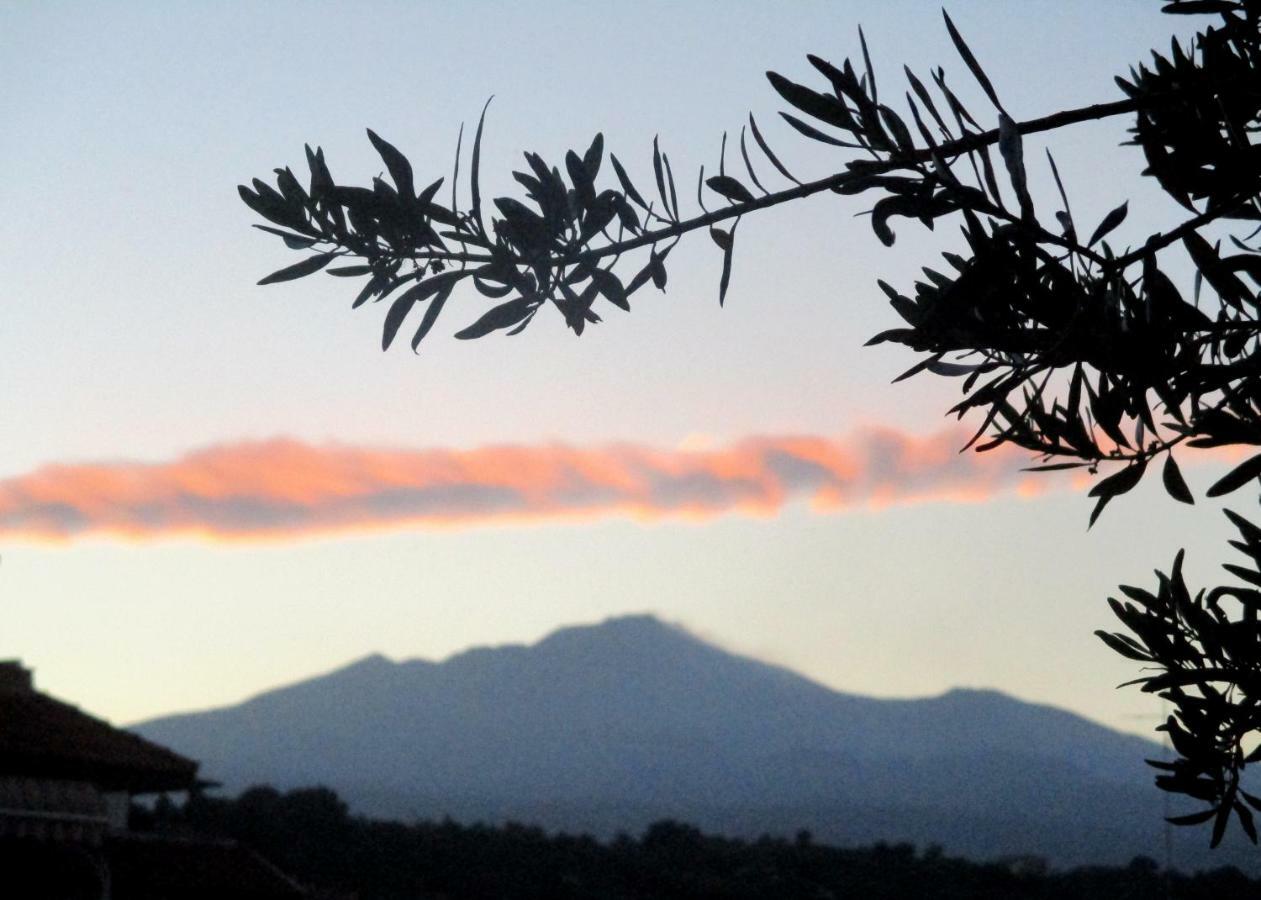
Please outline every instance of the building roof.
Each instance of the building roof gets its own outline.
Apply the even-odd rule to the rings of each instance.
[[[138,836],[112,837],[105,846],[111,875],[112,896],[121,900],[152,900],[175,897],[191,900],[232,898],[238,900],[292,900],[309,896],[299,886],[257,854],[237,842]]]
[[[103,789],[139,793],[186,790],[195,786],[198,764],[167,749],[93,717],[68,704],[34,690],[29,671],[14,661],[0,662],[0,776],[59,778],[90,781]]]
[[[4,872],[5,897],[98,897],[103,895],[103,871],[109,872],[110,897],[120,900],[301,900],[310,894],[249,849],[235,842],[125,835],[111,837],[99,848],[80,844],[30,839],[0,839],[0,871]],[[38,888],[38,893],[23,893],[23,887]]]

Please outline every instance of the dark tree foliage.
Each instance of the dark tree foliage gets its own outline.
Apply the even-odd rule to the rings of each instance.
[[[963,396],[951,413],[975,416],[977,452],[1010,443],[1039,455],[1038,469],[1085,468],[1107,474],[1093,486],[1092,524],[1112,499],[1133,489],[1156,462],[1166,491],[1179,502],[1195,502],[1174,457],[1195,448],[1261,446],[1261,331],[1258,321],[1261,256],[1255,224],[1261,220],[1261,0],[1179,0],[1163,6],[1165,13],[1213,15],[1203,31],[1116,79],[1121,98],[1018,123],[1005,112],[997,90],[947,15],[945,24],[961,57],[994,110],[973,116],[936,67],[923,79],[906,67],[902,102],[881,93],[864,39],[859,64],[810,57],[813,87],[768,72],[771,86],[793,110],[780,114],[803,138],[828,144],[847,160],[826,177],[804,182],[783,166],[752,117],[730,149],[725,135],[712,176],[701,169],[694,190],[700,214],[685,218],[670,158],[653,140],[651,189],[640,190],[598,134],[584,152],[568,152],[561,166],[527,152],[525,169],[514,173],[529,202],[502,196],[485,210],[478,185],[484,109],[472,145],[466,207],[459,203],[460,141],[449,198],[440,198],[441,177],[418,191],[411,164],[395,147],[368,131],[391,177],[367,188],[336,184],[320,150],[306,150],[310,177],[305,187],[288,168],[276,170],[276,189],[258,179],[240,195],[290,247],[315,253],[261,280],[265,285],[318,272],[367,279],[352,305],[388,300],[382,343],[388,349],[406,322],[416,350],[459,287],[491,301],[455,337],[519,333],[545,308],[555,307],[575,334],[600,321],[600,303],[628,310],[630,296],[649,285],[665,290],[668,253],[685,234],[705,228],[721,252],[720,304],[730,281],[735,232],[744,215],[821,192],[871,196],[871,226],[887,246],[900,219],[959,222],[968,252],[948,254],[909,289],[878,283],[904,324],[870,340],[903,344],[921,357],[901,378],[924,371],[960,380]],[[1138,684],[1170,701],[1174,712],[1164,724],[1179,758],[1157,765],[1159,787],[1204,801],[1203,811],[1173,820],[1183,825],[1212,821],[1215,845],[1233,813],[1250,838],[1257,838],[1251,812],[1261,801],[1240,788],[1241,771],[1261,754],[1246,747],[1261,731],[1261,531],[1233,512],[1251,567],[1225,567],[1244,583],[1191,594],[1182,583],[1179,560],[1155,593],[1124,587],[1129,602],[1112,604],[1130,634],[1099,634],[1110,647],[1147,667]],[[1039,209],[1029,191],[1022,136],[1118,114],[1132,117],[1132,139],[1161,188],[1186,210],[1186,217],[1134,246],[1116,246],[1108,239],[1129,213],[1123,202],[1097,223],[1077,223],[1051,154],[1044,161],[1059,191],[1053,209]],[[1253,484],[1261,473],[1261,453],[1255,453],[1207,490],[1213,498]],[[1172,253],[1187,253],[1196,271],[1194,285],[1179,288],[1161,267]]]
[[[540,828],[510,823],[500,826],[458,824],[451,821],[403,824],[351,816],[334,793],[319,787],[280,793],[270,787],[254,787],[233,800],[193,797],[182,809],[165,803],[152,810],[134,809],[133,826],[143,831],[220,837],[244,842],[322,898],[381,900],[436,898],[643,900],[665,898],[785,898],[853,897],[940,900],[1037,900],[1070,897],[1086,900],[1143,900],[1159,896],[1189,900],[1229,900],[1255,896],[1261,883],[1230,866],[1190,876],[1160,869],[1152,859],[1137,856],[1127,867],[1089,867],[1060,872],[1049,872],[1044,859],[1024,857],[1004,863],[979,863],[946,856],[938,846],[919,851],[911,844],[879,844],[864,848],[839,848],[816,842],[803,830],[792,841],[768,836],[747,840],[705,834],[693,826],[670,820],[654,823],[639,837],[623,835],[605,843],[586,835],[549,834]]]

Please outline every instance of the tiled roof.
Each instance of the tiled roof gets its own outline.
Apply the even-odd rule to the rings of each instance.
[[[0,776],[25,776],[88,780],[107,790],[124,790],[134,793],[185,790],[195,785],[197,763],[34,690],[0,690]]]

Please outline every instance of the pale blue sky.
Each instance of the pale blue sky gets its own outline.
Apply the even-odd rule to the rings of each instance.
[[[0,344],[1,479],[59,461],[166,460],[195,447],[276,436],[400,447],[625,440],[671,447],[697,435],[721,442],[756,434],[841,434],[876,423],[924,434],[938,429],[956,386],[932,379],[888,384],[912,359],[895,348],[861,349],[868,336],[896,323],[874,284],[876,276],[904,285],[956,237],[903,223],[896,248],[883,249],[862,218],[863,200],[828,196],[766,213],[743,223],[727,309],[717,308],[718,253],[702,237],[673,254],[669,294],[647,293],[576,341],[553,316],[514,339],[459,343],[448,336],[476,316],[474,302],[454,303],[421,355],[379,352],[380,309],[348,310],[355,288],[324,276],[264,289],[254,282],[294,258],[251,224],[234,186],[302,159],[302,143],[322,144],[336,177],[362,183],[382,169],[363,132],[370,126],[409,154],[421,182],[448,173],[457,129],[494,93],[482,161],[488,195],[514,190],[508,175],[526,148],[556,159],[598,131],[639,180],[650,182],[651,136],[660,133],[684,184],[715,160],[722,130],[737,130],[751,108],[798,175],[825,175],[837,162],[778,125],[765,69],[808,80],[807,51],[835,60],[858,52],[856,25],[863,22],[887,96],[902,93],[901,64],[943,64],[959,92],[976,97],[932,3],[836,2],[783,5],[744,3],[220,3],[0,3],[0,116],[0,265],[7,300]],[[94,539],[58,546],[13,542],[0,565],[0,655],[26,658],[47,688],[115,721],[227,702],[372,652],[437,658],[472,644],[533,640],[559,625],[650,609],[731,647],[781,662],[842,690],[891,695],[934,693],[957,685],[990,686],[1075,709],[1116,727],[1145,728],[1125,715],[1155,712],[1149,699],[1111,689],[1131,673],[1089,634],[1110,623],[1102,597],[1119,580],[1144,579],[1186,542],[1193,572],[1211,573],[1226,529],[1211,504],[1189,512],[1145,489],[1085,534],[1088,500],[1071,494],[975,505],[931,504],[822,516],[796,506],[774,519],[723,518],[702,524],[608,522],[420,531],[252,546]],[[1156,2],[952,2],[951,12],[1017,118],[1115,98],[1112,78],[1191,21],[1158,15]],[[1176,209],[1136,176],[1141,164],[1117,119],[1051,137],[1079,222],[1093,222],[1128,196],[1131,213],[1122,238],[1177,220]],[[1041,140],[1026,140],[1037,191],[1047,192]]]

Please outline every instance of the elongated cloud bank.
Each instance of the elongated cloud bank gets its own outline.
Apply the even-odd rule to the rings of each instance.
[[[1029,457],[1019,452],[957,453],[967,437],[956,430],[923,437],[872,428],[842,439],[761,436],[716,449],[662,449],[630,444],[583,447],[561,445],[495,446],[466,450],[388,450],[337,445],[317,446],[285,439],[213,446],[168,462],[53,465],[0,481],[0,537],[54,541],[99,534],[141,539],[188,535],[219,539],[286,538],[389,529],[432,528],[618,516],[641,519],[700,518],[733,513],[769,515],[793,501],[805,501],[821,512],[922,501],[980,502],[1005,493],[1029,494],[1070,484],[1067,479],[1019,472]]]

